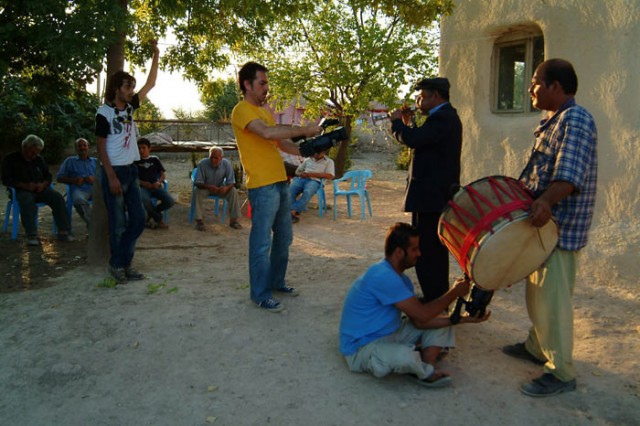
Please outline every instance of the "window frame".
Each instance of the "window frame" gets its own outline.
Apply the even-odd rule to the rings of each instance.
[[[536,43],[540,38],[542,41],[542,60],[544,60],[545,54],[545,48],[544,37],[541,31],[535,28],[527,28],[529,29],[514,31],[497,38],[494,44],[493,51],[491,89],[491,112],[495,114],[505,115],[514,114],[525,114],[537,111],[532,106],[528,91],[530,80],[535,70],[534,65],[534,52]],[[502,49],[520,45],[524,45],[525,49],[523,90],[521,94],[523,108],[513,109],[498,109],[499,98],[500,62]]]

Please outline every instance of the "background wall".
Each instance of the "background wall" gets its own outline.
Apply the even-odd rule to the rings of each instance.
[[[545,114],[539,112],[516,114],[495,114],[491,112],[491,71],[493,47],[496,39],[518,25],[536,25],[542,30],[545,41],[545,59],[559,57],[571,61],[578,75],[579,85],[576,100],[594,115],[598,128],[599,178],[597,207],[589,245],[584,251],[582,277],[618,284],[635,293],[636,274],[640,251],[640,151],[637,147],[640,143],[640,49],[640,1],[612,0],[605,2],[554,0],[519,1],[515,0],[456,0],[454,14],[443,20],[440,59],[440,74],[449,78],[452,84],[451,101],[459,111],[464,127],[463,163],[462,181],[466,183],[487,175],[504,174],[517,177],[524,166],[533,142],[532,132]]]

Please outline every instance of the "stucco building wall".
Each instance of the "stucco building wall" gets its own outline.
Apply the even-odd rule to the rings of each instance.
[[[462,183],[490,175],[503,174],[517,177],[524,166],[533,142],[532,132],[544,115],[540,112],[508,114],[496,114],[491,111],[491,89],[492,56],[496,39],[521,25],[539,27],[544,37],[545,59],[556,57],[567,59],[573,64],[578,75],[579,85],[576,100],[594,115],[599,133],[599,173],[598,196],[594,226],[584,262],[592,267],[596,279],[609,280],[614,277],[629,283],[637,281],[636,273],[640,252],[640,125],[640,0],[613,0],[601,1],[579,0],[457,0],[453,15],[443,19],[440,58],[440,75],[448,77],[452,85],[451,98],[463,121],[464,133]]]

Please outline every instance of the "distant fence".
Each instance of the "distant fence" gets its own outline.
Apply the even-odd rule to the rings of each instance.
[[[173,141],[180,142],[198,141],[205,142],[211,142],[214,144],[225,144],[234,140],[232,128],[230,123],[222,122],[213,122],[186,120],[136,120],[140,134],[143,135],[151,133],[163,133],[169,135]]]

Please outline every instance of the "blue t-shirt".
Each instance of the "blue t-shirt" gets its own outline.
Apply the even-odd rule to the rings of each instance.
[[[397,331],[401,324],[401,311],[393,305],[415,296],[411,280],[404,274],[398,274],[387,260],[384,259],[372,266],[354,282],[347,295],[344,303],[340,325],[340,352],[344,355],[350,355],[354,353],[361,347],[381,337],[389,335]]]
[[[57,174],[57,178],[65,177],[72,178],[94,176],[96,172],[97,160],[95,157],[89,157],[85,160],[79,158],[81,157],[77,156],[71,156],[65,159],[60,168]],[[92,184],[85,182],[77,188],[87,192],[92,192]]]

